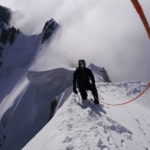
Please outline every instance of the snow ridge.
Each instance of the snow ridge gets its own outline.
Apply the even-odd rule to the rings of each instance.
[[[61,150],[83,150],[87,149],[92,150],[131,150],[135,149],[140,150],[146,150],[150,149],[150,122],[148,119],[150,116],[149,110],[144,107],[137,102],[134,102],[128,105],[121,106],[117,107],[110,107],[105,105],[97,106],[93,103],[93,99],[90,93],[87,101],[83,102],[77,96],[72,93],[66,100],[62,107],[58,110],[50,122],[22,149],[25,150],[35,150],[33,149],[42,150],[50,149]],[[130,98],[139,92],[135,93],[133,88],[134,86],[138,89],[142,89],[143,86],[146,86],[146,82],[134,82],[128,83],[101,83],[97,83],[98,90],[101,97],[103,100],[111,102],[116,101],[122,101],[125,97],[126,99]],[[150,99],[150,91],[149,90],[144,94]],[[145,100],[143,96],[139,99],[139,101]],[[148,98],[144,101],[148,102]],[[126,94],[131,93],[133,94]]]

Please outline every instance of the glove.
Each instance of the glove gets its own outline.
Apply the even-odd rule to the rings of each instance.
[[[76,94],[79,92],[75,89],[73,89],[73,92]]]

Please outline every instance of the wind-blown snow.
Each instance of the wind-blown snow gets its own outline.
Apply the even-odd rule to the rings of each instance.
[[[17,85],[8,96],[7,95],[1,103],[0,108],[1,112],[0,110],[0,118],[2,118],[3,114],[10,108],[15,104],[13,103],[17,103],[16,102],[17,97],[23,97],[20,95],[24,95],[23,94],[26,89],[28,85],[28,80],[24,79],[26,80],[24,80],[17,84]]]

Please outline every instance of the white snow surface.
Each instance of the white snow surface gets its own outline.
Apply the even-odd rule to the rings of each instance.
[[[149,101],[150,97],[150,89],[148,89],[145,94],[135,101],[131,103],[125,105],[119,106],[109,106],[105,105],[97,106],[93,103],[93,99],[89,91],[89,96],[87,100],[82,102],[80,98],[72,93],[71,93],[64,103],[56,112],[52,119],[22,150],[86,150],[148,150],[150,149],[150,109],[149,111],[150,105]],[[101,99],[106,102],[111,103],[121,103],[126,101],[136,96],[147,86],[146,82],[139,81],[139,82],[134,81],[130,82],[114,83],[109,83],[97,82],[97,86],[99,95]]]

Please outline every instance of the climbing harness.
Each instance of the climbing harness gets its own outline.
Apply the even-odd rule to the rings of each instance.
[[[117,104],[113,104],[107,103],[101,100],[96,97],[95,98],[100,101],[100,103],[112,106],[116,106],[123,105],[127,104],[135,100],[145,93],[150,87],[150,81],[143,91],[139,93],[136,97],[132,99],[127,101],[127,102]]]

